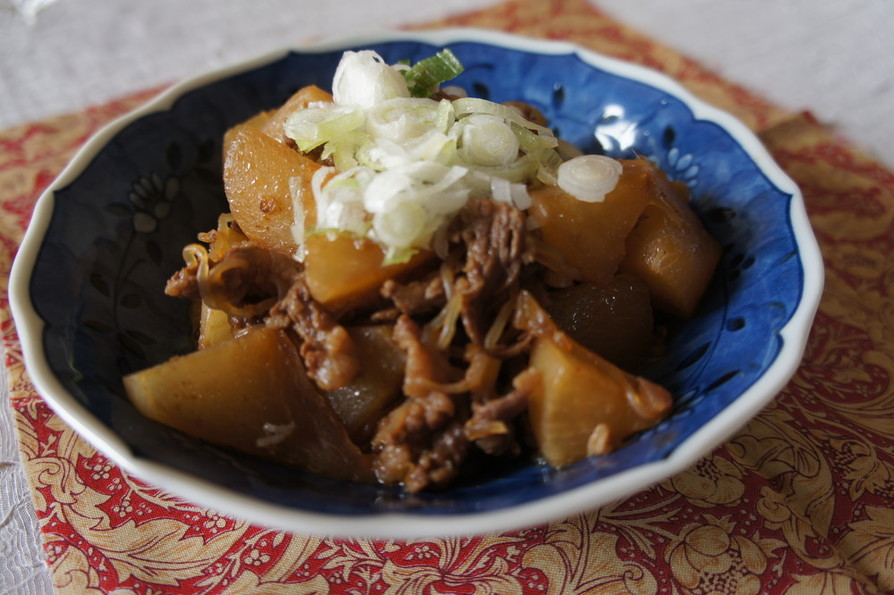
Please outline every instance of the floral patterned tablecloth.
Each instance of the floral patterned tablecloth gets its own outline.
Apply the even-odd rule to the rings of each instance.
[[[123,472],[71,430],[49,408],[29,382],[5,294],[0,319],[6,367],[22,459],[30,484],[52,580],[60,593],[592,593],[867,593],[894,592],[894,227],[894,175],[808,115],[788,113],[600,13],[583,0],[515,1],[443,21],[430,26],[477,26],[570,41],[667,72],[706,100],[735,114],[760,135],[780,164],[800,184],[826,263],[826,288],[801,368],[776,400],[737,434],[686,471],[627,498],[561,521],[502,534],[406,541],[328,539],[265,529],[174,497]],[[155,89],[88,110],[0,132],[0,263],[5,288],[8,271],[36,199],[84,141],[104,123],[153,97]]]

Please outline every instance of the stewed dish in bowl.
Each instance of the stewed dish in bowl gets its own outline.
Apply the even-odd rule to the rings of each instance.
[[[819,294],[822,267],[797,189],[744,127],[658,74],[565,44],[473,31],[453,30],[355,39],[286,52],[183,83],[93,138],[41,201],[14,270],[12,299],[29,371],[49,403],[92,443],[136,476],[209,507],[277,528],[340,535],[385,537],[482,532],[516,527],[564,516],[648,486],[691,463],[759,411],[784,385],[797,367]]]

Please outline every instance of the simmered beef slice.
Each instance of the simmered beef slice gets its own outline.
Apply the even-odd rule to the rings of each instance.
[[[466,247],[462,272],[455,281],[454,289],[461,295],[462,301],[461,315],[467,335],[474,344],[483,344],[486,332],[497,311],[510,298],[517,287],[524,260],[526,227],[523,213],[513,206],[488,199],[480,199],[471,202],[461,211],[457,219],[459,226],[453,237]]]

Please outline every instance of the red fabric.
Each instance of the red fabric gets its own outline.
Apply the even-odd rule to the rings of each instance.
[[[703,97],[734,113],[758,131],[785,170],[800,184],[826,261],[826,290],[802,365],[778,399],[737,434],[686,471],[630,497],[547,526],[473,538],[400,541],[339,540],[266,530],[179,499],[125,474],[76,435],[47,406],[29,382],[5,296],[0,304],[0,330],[22,457],[29,478],[52,577],[60,592],[215,593],[636,593],[894,592],[894,393],[891,380],[894,369],[894,175],[807,116],[787,114],[673,52],[606,18],[581,0],[562,3],[521,0],[435,24],[495,27],[542,37],[563,38],[667,71]],[[91,110],[0,132],[0,264],[7,273],[36,199],[82,143],[105,122],[147,99],[150,91]]]

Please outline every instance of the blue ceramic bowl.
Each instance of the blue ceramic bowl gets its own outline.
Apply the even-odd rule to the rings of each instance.
[[[821,292],[822,264],[797,188],[773,162],[757,139],[732,117],[707,106],[664,76],[569,45],[474,31],[452,30],[364,38],[284,52],[180,84],[143,108],[110,125],[89,142],[39,202],[12,274],[11,301],[29,372],[39,391],[62,417],[107,456],[139,478],[199,503],[248,520],[281,529],[347,536],[403,537],[496,531],[537,523],[582,511],[647,486],[681,470],[733,433],[770,401],[790,378],[798,365]],[[409,495],[397,489],[333,481],[217,448],[141,417],[125,398],[120,377],[192,349],[186,302],[163,295],[165,280],[182,265],[181,247],[212,226],[226,206],[221,183],[221,141],[224,130],[258,112],[278,105],[308,83],[327,88],[344,49],[375,49],[389,62],[422,59],[448,44],[467,68],[456,82],[474,94],[496,101],[523,100],[541,109],[560,136],[584,149],[622,157],[645,155],[692,188],[696,208],[725,249],[718,274],[697,317],[672,330],[668,353],[648,374],[673,391],[674,415],[616,452],[556,470],[524,461],[495,475],[468,477],[446,492]]]

